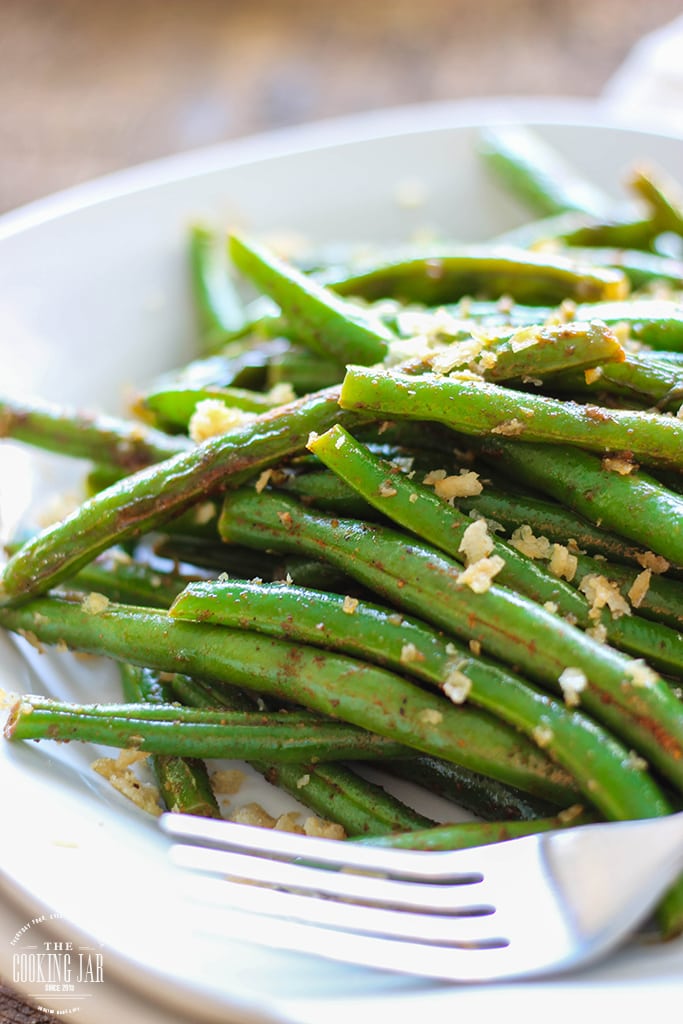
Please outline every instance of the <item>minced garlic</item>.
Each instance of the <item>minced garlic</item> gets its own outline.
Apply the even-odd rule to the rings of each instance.
[[[468,525],[464,532],[458,551],[464,554],[466,567],[490,555],[494,548],[494,540],[489,536],[487,522],[483,519],[478,519]]]
[[[95,772],[107,779],[114,788],[142,810],[155,816],[159,816],[162,812],[159,790],[153,784],[142,782],[132,771],[132,765],[147,758],[148,754],[132,749],[127,749],[120,751],[117,759],[104,757],[93,761],[91,766]]]
[[[188,424],[188,434],[193,441],[199,443],[213,437],[220,435],[254,420],[255,414],[226,406],[224,402],[219,399],[205,399],[198,402]]]
[[[341,825],[312,815],[304,820],[304,831],[306,835],[316,837],[329,839],[342,840],[346,839],[346,833],[344,829]]]
[[[97,592],[91,592],[84,597],[81,603],[81,607],[84,612],[89,615],[98,615],[105,611],[110,602],[106,596]]]
[[[504,567],[505,563],[504,559],[497,555],[479,559],[470,565],[458,575],[456,582],[460,585],[468,586],[475,593],[484,593],[489,590],[495,577]]]
[[[349,614],[353,614],[356,612],[359,602],[359,600],[350,596],[346,595],[343,600],[342,609],[344,613]]]
[[[632,606],[636,608],[640,607],[648,591],[651,582],[652,570],[645,569],[637,575],[628,591],[628,598]]]
[[[423,480],[424,484],[433,486],[437,496],[451,503],[457,498],[475,496],[482,492],[483,486],[477,473],[473,471],[461,470],[459,474],[447,475],[445,470],[437,470],[427,473]]]
[[[627,458],[616,456],[604,456],[601,461],[602,468],[608,471],[617,473],[621,475],[629,475],[638,469],[638,464]]]
[[[631,614],[631,609],[628,603],[621,593],[616,583],[601,575],[595,574],[587,574],[580,582],[579,589],[586,597],[590,605],[589,617],[595,620],[599,619],[601,610],[606,607],[610,610],[612,617],[616,619],[622,616]]]
[[[418,719],[423,723],[429,725],[439,725],[443,719],[442,713],[435,709],[431,708],[426,708],[419,712]]]
[[[514,530],[510,538],[510,544],[526,556],[535,559],[550,559],[552,552],[552,546],[550,541],[545,536],[537,537],[535,536],[530,525],[524,524]]]
[[[643,568],[649,569],[655,574],[662,574],[668,571],[670,567],[670,563],[666,558],[651,551],[647,551],[636,555],[636,559]]]
[[[580,668],[574,667],[566,667],[560,675],[558,680],[565,702],[568,707],[574,707],[579,705],[581,692],[586,688],[588,681],[586,675]]]
[[[516,418],[512,418],[502,422],[491,429],[491,433],[506,436],[517,436],[523,433],[525,429],[525,424],[520,420]]]
[[[571,553],[566,546],[555,543],[552,548],[552,552],[548,567],[551,572],[558,577],[571,581],[575,576],[578,564],[577,557]]]

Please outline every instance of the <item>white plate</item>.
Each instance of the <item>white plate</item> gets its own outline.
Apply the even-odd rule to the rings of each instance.
[[[0,357],[4,391],[70,401],[117,412],[126,387],[192,355],[192,316],[186,269],[186,224],[197,214],[259,232],[297,231],[317,240],[400,240],[432,227],[465,240],[483,238],[522,220],[525,214],[483,174],[473,150],[477,124],[498,120],[527,120],[598,183],[617,194],[622,173],[635,158],[650,158],[674,175],[683,165],[683,140],[605,125],[593,107],[574,103],[515,103],[493,101],[400,110],[284,132],[138,168],[40,202],[0,219]],[[450,986],[268,950],[241,941],[237,920],[231,937],[220,940],[193,927],[154,823],[108,788],[88,767],[93,752],[78,746],[0,744],[0,785],[3,825],[0,924],[0,971],[12,984],[12,940],[20,928],[48,911],[57,917],[31,925],[41,942],[47,927],[55,939],[103,946],[105,980],[79,1002],[78,1020],[90,1022],[200,1020],[317,1022],[428,1017],[435,1024],[469,1013],[532,1020],[545,1015],[548,998],[567,1012],[597,1018],[604,1002],[626,1020],[665,1010],[683,997],[683,944],[629,949],[588,973],[551,982],[470,988]],[[0,684],[8,689],[100,698],[115,694],[115,676],[108,666],[50,654],[26,659],[2,636]],[[74,481],[80,468],[6,444],[0,450],[0,513],[8,530],[36,497]],[[396,201],[403,184],[418,181],[426,202],[410,209]]]

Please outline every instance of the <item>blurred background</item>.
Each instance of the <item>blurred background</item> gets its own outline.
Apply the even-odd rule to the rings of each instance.
[[[317,0],[120,0],[0,0],[0,211],[130,164],[268,129],[386,106],[494,95],[598,96],[637,40],[683,13],[680,0],[476,0],[347,0],[335,4]]]

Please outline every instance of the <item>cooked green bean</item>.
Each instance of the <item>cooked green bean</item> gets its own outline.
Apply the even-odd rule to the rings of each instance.
[[[392,469],[390,465],[375,457],[340,426],[335,426],[323,435],[309,440],[309,446],[327,466],[339,475],[385,516],[460,562],[466,562],[466,534],[472,527],[472,520],[457,508],[455,496],[450,504],[425,486]],[[593,627],[600,623],[609,642],[636,657],[644,658],[660,671],[683,676],[683,644],[680,634],[659,623],[647,622],[630,614],[630,606],[619,616],[607,609],[593,613],[588,600],[562,579],[512,545],[487,535],[485,555],[502,560],[497,582],[522,594],[541,604],[552,603],[558,614],[569,618],[583,628]],[[456,488],[459,477],[450,477]]]
[[[485,712],[472,707],[456,707],[442,696],[422,690],[392,672],[348,657],[224,627],[175,621],[163,613],[111,604],[99,614],[92,615],[80,601],[45,597],[21,606],[0,610],[0,624],[9,629],[29,631],[44,643],[64,643],[76,650],[100,654],[167,672],[179,672],[301,705],[384,736],[387,740],[461,764],[566,806],[576,798],[575,786],[564,771],[551,763],[533,743]],[[439,729],[432,724],[439,715]]]
[[[340,404],[343,409],[369,413],[377,417],[396,417],[439,422],[466,435],[513,436],[524,443],[539,441],[575,446],[595,452],[629,452],[644,464],[683,469],[683,422],[674,418],[647,412],[589,406],[527,393],[484,382],[437,376],[416,377],[404,373],[381,371],[371,368],[351,366],[347,370],[341,390]]]
[[[277,304],[286,318],[290,322],[298,340],[325,357],[330,357],[343,365],[347,362],[374,363],[384,358],[394,336],[384,325],[361,307],[340,298],[254,242],[232,235],[229,240],[229,252],[238,269],[263,289]]]
[[[676,566],[683,567],[683,498],[658,482],[655,478],[641,470],[618,472],[610,468],[595,454],[567,446],[556,446],[525,444],[521,446],[499,438],[487,440],[482,452],[494,467],[554,498],[598,525],[619,534]]]
[[[303,398],[257,417],[242,427],[207,441],[162,463],[140,471],[88,499],[70,516],[39,534],[13,555],[5,567],[0,584],[0,604],[24,600],[51,587],[74,573],[110,546],[155,528],[208,497],[240,483],[286,456],[303,449],[311,430],[322,431],[339,419],[338,390],[330,389]],[[351,413],[350,421],[355,424],[360,418]]]
[[[310,512],[285,495],[255,495],[242,489],[225,497],[220,529],[226,541],[312,553],[337,565],[391,603],[468,642],[474,641],[486,653],[555,691],[566,667],[578,668],[587,682],[582,694],[582,706],[645,757],[680,788],[683,784],[683,719],[676,696],[650,668],[597,641],[536,603],[494,583],[477,593],[461,579],[461,566],[434,548],[387,527]]]

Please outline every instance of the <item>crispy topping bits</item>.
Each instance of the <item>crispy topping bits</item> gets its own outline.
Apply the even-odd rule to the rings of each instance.
[[[283,525],[288,528],[292,526],[292,516],[288,511],[278,512],[278,518]]]
[[[555,576],[571,581],[575,576],[578,563],[577,557],[571,553],[566,546],[555,543],[553,546],[548,568]]]
[[[534,741],[537,745],[543,749],[547,748],[552,742],[554,738],[554,734],[552,729],[549,725],[543,724],[539,724],[533,729],[532,734]]]
[[[651,582],[652,570],[648,569],[644,569],[641,573],[637,575],[628,591],[628,598],[634,608],[640,607],[648,591]]]
[[[608,471],[617,473],[621,475],[628,475],[635,471],[639,468],[638,464],[625,457],[611,456],[604,456],[601,461],[602,468]]]
[[[526,327],[518,330],[510,337],[509,344],[512,352],[518,352],[534,346],[538,344],[539,338],[537,327]]]
[[[272,816],[259,804],[255,802],[251,802],[235,809],[231,816],[231,820],[238,823],[255,826],[255,827],[274,828],[277,820]]]
[[[144,811],[158,817],[162,813],[159,790],[154,785],[141,781],[132,770],[132,766],[148,757],[146,753],[131,749],[121,751],[116,759],[105,757],[95,760],[91,766],[95,772],[107,779],[114,788]]]
[[[558,611],[558,606],[556,602],[552,601],[545,601],[542,607],[551,614],[557,615]]]
[[[414,643],[410,642],[402,645],[400,656],[400,662],[406,664],[416,662],[423,662],[425,659],[424,653],[420,652]]]
[[[523,433],[525,426],[522,420],[515,418],[504,421],[491,429],[491,433],[506,436],[517,436]]]
[[[447,475],[445,470],[433,470],[425,475],[423,483],[429,486],[433,486],[437,496],[452,504],[456,498],[475,496],[482,492],[483,486],[477,473],[473,471],[461,470],[459,474]]]
[[[653,669],[649,667],[643,659],[634,659],[626,670],[627,679],[631,682],[633,686],[646,688],[657,684],[659,678],[657,674]]]
[[[438,725],[443,721],[443,716],[441,712],[432,708],[425,708],[419,712],[418,717],[421,722],[427,725]]]
[[[390,480],[385,480],[379,485],[378,492],[379,496],[385,498],[393,497],[398,493],[396,488]]]
[[[217,512],[215,503],[210,501],[198,503],[194,510],[194,522],[198,525],[205,525],[211,521],[216,516]]]
[[[595,574],[588,574],[580,581],[579,588],[586,597],[590,605],[589,617],[597,621],[603,608],[607,607],[614,619],[631,614],[631,609],[628,603],[621,593],[616,583],[601,575]]]
[[[536,537],[534,534],[530,525],[524,524],[513,531],[510,540],[511,545],[528,557],[535,559],[550,559],[552,552],[552,546],[550,541],[545,537]]]
[[[584,377],[586,385],[591,385],[601,378],[603,374],[603,370],[602,367],[594,367],[584,371]]]
[[[475,639],[470,639],[468,644],[470,651],[476,656],[480,656],[482,648],[481,642]]]
[[[472,685],[471,680],[457,666],[450,669],[443,684],[442,689],[446,697],[453,703],[457,705],[464,703],[469,695]]]
[[[565,702],[568,707],[576,707],[580,702],[580,694],[586,688],[588,681],[586,675],[580,668],[572,667],[567,667],[560,675],[558,681],[564,697]]]
[[[289,403],[295,400],[296,396],[291,383],[287,382],[279,382],[272,387],[267,393],[267,397],[276,405],[280,405]]]
[[[624,766],[632,770],[641,771],[646,771],[648,768],[648,762],[635,751],[630,750]]]
[[[40,653],[44,653],[44,647],[35,632],[21,628],[17,630],[17,631],[26,641]]]
[[[299,812],[291,811],[280,815],[275,822],[274,829],[278,831],[282,831],[299,834],[304,834],[304,829],[298,821],[300,816]]]
[[[478,519],[471,523],[465,530],[458,550],[464,554],[466,567],[490,555],[494,548],[494,542],[488,532],[488,527],[485,519]]]
[[[408,499],[410,503],[414,503],[418,500],[418,496],[417,492],[413,492],[409,495]]]
[[[330,839],[342,840],[346,839],[346,833],[344,829],[341,825],[313,816],[304,819],[304,831],[306,835],[311,836]]]
[[[105,611],[109,605],[109,600],[105,595],[95,592],[91,592],[84,597],[81,603],[81,607],[84,612],[89,615],[98,615]]]
[[[244,772],[238,769],[220,769],[212,773],[211,778],[211,782],[213,790],[216,794],[234,795],[239,791],[244,782],[246,777]]]
[[[359,600],[350,596],[346,595],[343,600],[342,609],[344,613],[349,614],[353,614],[356,612],[359,602]]]
[[[273,472],[271,468],[267,468],[261,472],[255,484],[255,491],[260,494],[265,489],[271,477]]]
[[[225,433],[255,419],[255,415],[238,409],[228,407],[219,399],[205,399],[197,403],[188,425],[188,434],[193,441],[200,443],[208,439]]]
[[[296,788],[299,789],[305,788],[309,784],[311,779],[310,774],[306,773],[299,777],[296,782]]]
[[[467,586],[474,592],[479,594],[487,592],[490,588],[495,577],[504,567],[505,563],[504,559],[497,555],[481,558],[470,565],[457,576],[456,583]]]
[[[636,554],[636,559],[643,568],[649,569],[655,574],[661,574],[667,572],[670,567],[670,562],[665,558],[650,551]]]
[[[607,642],[607,629],[603,622],[597,622],[594,626],[587,629],[586,633],[598,642],[603,644]]]

